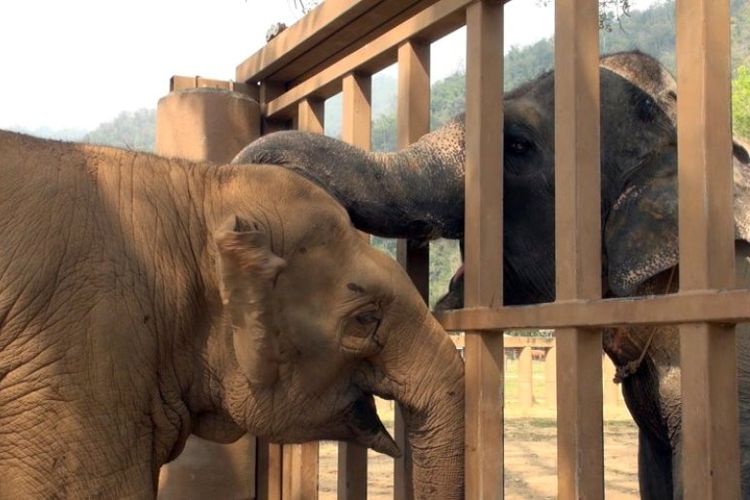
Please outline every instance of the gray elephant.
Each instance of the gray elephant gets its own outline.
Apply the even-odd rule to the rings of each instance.
[[[607,297],[670,292],[678,286],[674,271],[677,261],[676,82],[656,60],[637,51],[604,56],[601,61],[601,138],[603,265],[602,273]],[[458,118],[398,153],[384,154],[366,153],[333,139],[299,132],[282,132],[261,138],[240,152],[233,162],[270,162],[299,172],[323,186],[344,204],[358,228],[385,237],[412,238],[463,237],[464,145],[463,117]],[[504,104],[504,299],[507,306],[554,301],[554,75],[551,71],[505,95]],[[640,430],[639,474],[643,498],[666,498],[682,496],[677,459],[681,440],[678,336],[675,328],[661,327],[657,336],[651,328],[607,329],[604,336],[604,349],[619,368],[626,402]],[[734,142],[736,236],[739,246],[750,239],[750,171],[747,148]],[[739,364],[744,492],[750,493],[750,349],[741,344]],[[437,308],[460,308],[463,303],[463,273],[459,270]]]
[[[0,131],[0,479],[0,498],[103,497],[154,497],[159,467],[179,454],[190,432],[218,442],[232,442],[247,431],[281,443],[326,439],[349,440],[395,456],[400,452],[376,415],[373,394],[396,400],[403,405],[409,442],[413,448],[414,493],[417,498],[462,498],[463,490],[463,426],[463,364],[451,340],[432,316],[403,269],[362,240],[343,208],[322,189],[297,174],[275,167],[202,164],[107,148],[47,141]]]

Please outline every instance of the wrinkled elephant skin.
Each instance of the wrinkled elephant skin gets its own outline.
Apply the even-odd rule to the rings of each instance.
[[[408,440],[414,449],[414,493],[417,498],[462,498],[463,492],[463,409],[463,364],[451,340],[434,319],[402,268],[362,240],[343,208],[330,195],[301,176],[275,167],[200,164],[108,148],[47,141],[0,131],[0,482],[0,498],[97,497],[154,497],[159,467],[179,454],[189,433],[220,442],[232,442],[247,432],[282,443],[326,439],[349,440],[395,456],[400,452],[376,415],[373,394],[397,400],[405,407]]]

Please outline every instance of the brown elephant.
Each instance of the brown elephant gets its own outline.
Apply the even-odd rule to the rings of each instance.
[[[677,241],[676,83],[670,73],[654,59],[636,51],[603,56],[600,68],[603,265],[602,274],[606,297],[670,292],[678,285],[674,271],[678,262]],[[247,147],[232,161],[273,163],[299,172],[322,185],[344,204],[357,227],[380,236],[403,238],[462,238],[464,217],[464,140],[463,117],[458,118],[397,153],[367,153],[331,138],[298,132],[282,132],[261,138]],[[548,72],[506,94],[504,101],[504,299],[507,306],[554,301],[555,297],[554,185],[554,73]],[[681,497],[678,461],[681,438],[678,335],[675,328],[662,327],[655,330],[650,328],[606,329],[603,346],[620,370],[626,402],[640,430],[639,477],[643,498]],[[736,238],[741,249],[750,239],[750,168],[747,148],[735,140],[734,153]],[[743,491],[750,496],[750,347],[740,343],[739,372]],[[463,306],[463,274],[459,271],[451,282],[449,293],[437,305],[444,310]]]
[[[413,450],[414,493],[417,498],[462,498],[463,486],[463,364],[455,348],[401,268],[361,239],[343,208],[321,188],[292,172],[268,166],[223,166],[183,161],[116,149],[46,141],[8,132],[0,134],[0,498],[97,497],[154,497],[159,467],[179,454],[189,433],[227,443],[248,432],[282,442],[328,439],[349,440],[395,456],[400,452],[377,416],[372,395],[395,399],[404,406],[408,438]]]

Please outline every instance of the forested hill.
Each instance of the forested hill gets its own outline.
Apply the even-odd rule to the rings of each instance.
[[[673,72],[675,65],[675,5],[673,0],[665,0],[645,10],[633,12],[610,25],[608,29],[601,31],[600,46],[602,54],[635,49],[656,57]],[[522,48],[512,48],[505,58],[506,70],[505,88],[509,89],[533,78],[553,66],[553,42],[550,38]],[[742,64],[750,64],[750,0],[731,0],[732,24],[732,61],[735,72]]]

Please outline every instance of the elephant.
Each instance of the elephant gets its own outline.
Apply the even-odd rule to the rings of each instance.
[[[431,313],[403,268],[365,242],[340,204],[320,187],[294,172],[267,165],[223,165],[194,162],[105,147],[49,141],[4,131],[0,133],[0,479],[0,498],[101,497],[155,497],[159,467],[178,455],[190,433],[218,442],[232,442],[248,432],[282,444],[324,439],[348,440],[397,457],[400,451],[377,415],[373,394],[402,404],[408,444],[412,447],[415,498],[463,498],[463,467],[464,391],[463,363],[456,347]]]
[[[602,279],[605,298],[668,293],[677,289],[677,148],[676,117],[677,85],[672,75],[657,60],[636,50],[605,55],[600,59],[601,108],[601,163]],[[242,150],[232,162],[264,162],[296,171],[324,187],[346,207],[357,228],[383,237],[423,239],[463,237],[464,209],[464,131],[462,115],[396,153],[368,153],[331,138],[291,130],[262,137]],[[522,305],[555,301],[554,182],[554,72],[550,71],[504,95],[503,304]],[[603,334],[603,348],[617,366],[627,406],[639,428],[639,484],[643,498],[680,498],[682,494],[678,459],[681,440],[679,337],[675,327],[607,328]],[[750,166],[747,146],[737,139],[733,143],[735,237],[742,250],[750,239]],[[742,464],[742,489],[750,497],[750,347],[738,340]],[[463,307],[463,268],[457,271],[436,309],[454,309]]]

